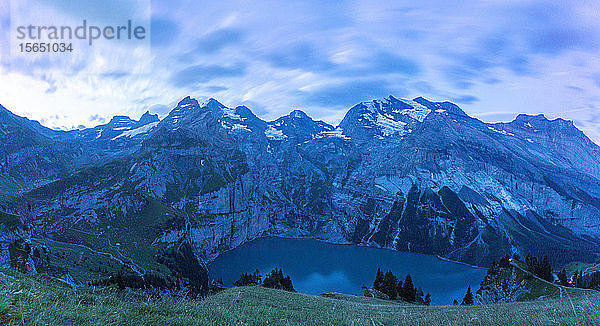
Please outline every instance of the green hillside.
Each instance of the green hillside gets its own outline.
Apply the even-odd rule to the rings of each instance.
[[[561,325],[569,324],[582,325],[596,325],[600,323],[600,295],[594,291],[564,299],[551,299],[540,301],[463,307],[459,306],[433,307],[394,303],[369,298],[329,293],[321,296],[315,296],[256,287],[235,288],[226,290],[203,300],[182,300],[167,296],[160,297],[129,290],[121,291],[113,287],[101,288],[84,287],[74,290],[68,285],[44,275],[28,276],[11,270],[1,269],[0,274],[0,324],[13,325],[215,325],[419,325]]]
[[[19,217],[20,216],[18,216],[0,211],[0,224],[3,224],[7,229],[12,231],[19,228],[22,228],[22,223]]]
[[[480,287],[476,294],[478,302],[483,303],[506,302],[519,301],[526,302],[546,300],[550,298],[558,299],[567,298],[598,294],[596,290],[562,286],[558,284],[547,281],[529,272],[525,263],[513,259],[508,266],[501,267],[497,266],[488,270],[487,274],[480,284]]]

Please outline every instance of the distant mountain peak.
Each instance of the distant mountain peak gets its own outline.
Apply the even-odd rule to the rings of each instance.
[[[543,114],[532,115],[524,114],[520,114],[509,124],[516,125],[523,125],[527,127],[544,128],[550,126],[555,126],[572,129],[574,128],[576,129],[572,120],[567,120],[560,118],[550,120]]]
[[[466,118],[470,118],[459,106],[449,101],[437,102],[430,101],[422,97],[416,97],[413,101],[430,109],[435,112],[440,113],[447,113],[459,117]]]
[[[160,120],[158,116],[158,114],[152,114],[148,111],[146,111],[140,118],[139,123],[143,125],[150,123],[157,122]]]
[[[301,110],[298,109],[292,110],[288,116],[292,118],[301,119],[303,119],[308,118],[312,120],[306,113]]]
[[[411,133],[418,123],[422,123],[432,111],[438,109],[435,103],[423,100],[427,105],[422,104],[415,100],[399,99],[391,95],[386,98],[362,102],[352,107],[346,114],[339,126],[349,135],[354,138],[368,140],[373,138],[380,139],[385,139],[391,137],[394,139],[399,139]]]
[[[515,119],[514,121],[518,121],[516,122],[522,121],[541,120],[548,120],[545,116],[544,114],[531,115],[527,114],[519,114]]]
[[[216,99],[211,97],[211,98],[208,99],[204,101],[200,104],[200,107],[217,108],[223,108],[226,106],[224,105]]]
[[[179,101],[177,105],[176,104],[176,108],[178,107],[182,107],[190,105],[199,106],[199,104],[197,100],[196,99],[189,96],[186,96],[186,97]]]
[[[135,121],[130,118],[130,117],[122,115],[116,115],[110,120],[108,124],[111,125],[122,125],[131,124],[135,122]]]
[[[269,139],[273,140],[292,139],[297,142],[302,142],[314,138],[321,133],[334,130],[334,127],[322,121],[315,120],[302,111],[297,109],[292,111],[287,115],[281,117],[273,121],[268,122],[268,128],[265,133]]]

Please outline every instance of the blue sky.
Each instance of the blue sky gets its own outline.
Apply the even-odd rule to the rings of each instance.
[[[245,104],[263,119],[274,119],[299,107],[313,117],[335,124],[340,121],[347,109],[359,101],[392,95],[408,98],[422,96],[434,100],[449,100],[458,104],[469,114],[485,121],[510,121],[519,113],[543,113],[550,118],[562,117],[571,120],[596,142],[600,142],[600,22],[597,18],[600,4],[594,1],[400,1],[301,1],[155,1],[145,0],[105,1],[101,7],[94,1],[42,0],[0,0],[2,35],[0,103],[17,113],[36,119],[53,128],[71,128],[98,124],[117,114],[127,114],[137,119],[146,109],[163,115],[184,96],[213,97],[230,106]],[[151,37],[144,43],[101,42],[89,48],[77,43],[77,53],[31,57],[13,54],[15,43],[10,34],[16,21],[78,24],[83,19],[101,24],[119,23],[129,18],[151,29]]]

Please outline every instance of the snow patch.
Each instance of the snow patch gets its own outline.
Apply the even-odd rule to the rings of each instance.
[[[225,117],[229,118],[233,120],[237,120],[241,121],[246,120],[239,115],[235,113],[235,109],[233,109],[226,107],[221,107],[221,109]]]
[[[375,101],[371,101],[367,102],[362,102],[362,103],[368,110],[369,111],[373,113],[377,112],[380,105],[378,102],[376,106],[376,104]]]
[[[396,121],[391,117],[378,113],[377,118],[377,122],[376,122],[384,136],[390,136],[397,133],[401,133],[402,135],[406,133],[405,128],[406,123],[401,121]]]
[[[269,126],[265,131],[265,136],[270,140],[282,140],[288,137],[281,131],[282,130],[277,129],[270,125]]]
[[[126,131],[110,140],[115,140],[119,138],[125,137],[132,138],[138,135],[147,133],[148,132],[152,130],[159,122],[153,122],[138,128]]]
[[[400,112],[401,113],[405,115],[407,115],[414,119],[420,121],[418,122],[423,122],[426,117],[428,116],[431,111],[430,109],[423,105],[414,101],[402,99],[404,102],[412,106],[412,108],[405,109]]]
[[[238,124],[233,124],[231,127],[231,131],[234,132],[252,132],[246,125]]]
[[[317,134],[316,138],[329,137],[339,138],[346,139],[351,139],[351,138],[343,134],[343,130],[339,127],[338,127],[333,130],[329,131],[323,131],[318,134]]]
[[[508,132],[504,130],[498,130],[492,127],[488,126],[488,130],[489,129],[493,131],[504,135],[515,136],[513,133]]]

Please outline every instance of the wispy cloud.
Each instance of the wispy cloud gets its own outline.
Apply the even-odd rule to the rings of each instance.
[[[243,34],[241,31],[234,29],[228,28],[214,31],[203,36],[197,41],[195,48],[195,52],[198,53],[213,54],[223,49],[229,45],[237,44],[241,42],[243,38]]]
[[[472,104],[479,101],[479,98],[475,96],[471,95],[465,95],[458,97],[452,99],[457,103],[470,104]]]
[[[206,65],[196,65],[187,67],[175,73],[171,78],[172,81],[175,87],[187,87],[194,86],[197,84],[207,82],[219,78],[243,76],[245,74],[246,66],[245,64],[238,64],[234,66]]]
[[[598,73],[596,73],[591,76],[591,78],[595,84],[596,86],[600,87],[600,72]]]
[[[361,101],[385,97],[392,94],[399,96],[404,96],[408,94],[405,90],[396,88],[386,81],[381,79],[369,79],[367,80],[357,80],[331,84],[327,84],[312,90],[300,91],[298,95],[301,101],[315,105],[324,107],[331,106],[343,109],[347,108]]]
[[[467,111],[487,119],[507,119],[517,112],[541,112],[576,120],[589,135],[600,129],[600,123],[591,117],[598,112],[600,97],[595,95],[600,79],[600,67],[597,55],[600,45],[599,3],[529,0],[470,2],[451,2],[440,0],[423,3],[404,1],[384,1],[376,4],[368,0],[326,2],[313,0],[298,2],[277,1],[255,2],[236,0],[224,2],[183,0],[169,1],[152,0],[151,35],[149,41],[152,47],[146,63],[139,61],[135,47],[106,44],[67,56],[50,56],[26,59],[9,56],[0,67],[0,102],[19,112],[28,112],[32,118],[46,117],[46,112],[55,111],[70,118],[63,125],[95,124],[88,118],[98,112],[103,118],[119,112],[138,116],[149,108],[163,114],[181,97],[188,95],[199,97],[215,96],[230,105],[245,104],[265,118],[272,118],[299,106],[320,119],[339,118],[348,107],[360,101],[393,94],[402,97],[423,96],[438,100],[453,100]],[[30,10],[43,21],[46,16],[56,16],[68,22],[79,22],[83,17],[108,22],[142,16],[146,9],[139,10],[143,0],[108,1],[101,4],[91,1],[47,0],[42,10]],[[0,15],[0,25],[8,25],[7,15]],[[23,0],[24,6],[34,8],[34,0]],[[579,107],[590,107],[589,111],[568,111]]]
[[[151,17],[151,45],[154,47],[159,47],[171,45],[172,43],[176,41],[179,31],[177,23],[167,18],[159,17]]]

